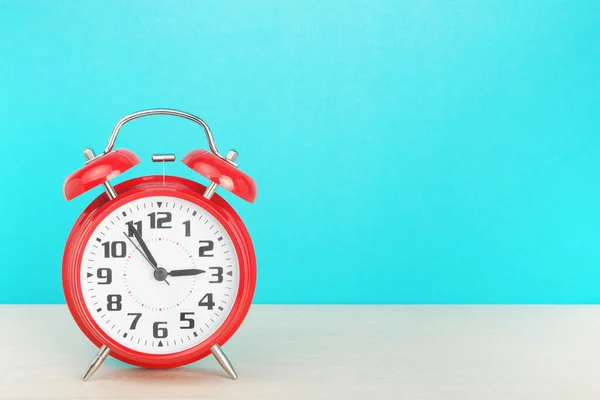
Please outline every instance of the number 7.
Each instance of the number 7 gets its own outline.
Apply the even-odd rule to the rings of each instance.
[[[142,314],[140,313],[129,313],[126,315],[131,316],[135,316],[131,324],[130,329],[135,330],[138,322],[138,321],[141,317]]]

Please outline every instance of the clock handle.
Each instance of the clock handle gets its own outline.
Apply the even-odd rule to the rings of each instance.
[[[123,125],[130,121],[143,117],[154,115],[169,115],[184,118],[194,122],[201,126],[206,136],[211,152],[220,159],[234,166],[238,166],[235,162],[220,154],[217,149],[213,136],[207,124],[203,120],[196,116],[185,112],[172,109],[149,109],[136,112],[128,115],[120,119],[114,127],[106,148],[104,154],[111,152],[113,148],[119,132]]]

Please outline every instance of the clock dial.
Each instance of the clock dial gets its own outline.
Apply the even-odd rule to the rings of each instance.
[[[206,210],[194,203],[176,197],[152,196],[131,201],[114,210],[94,230],[85,248],[81,263],[80,281],[83,298],[90,314],[100,328],[115,341],[136,351],[152,354],[167,354],[182,351],[198,345],[211,336],[224,322],[234,305],[239,285],[239,265],[234,245],[224,227]]]

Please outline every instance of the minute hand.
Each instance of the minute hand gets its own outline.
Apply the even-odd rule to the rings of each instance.
[[[149,265],[153,267],[155,271],[155,275],[159,270],[159,268],[156,268],[150,261],[146,255],[142,250],[127,234],[128,233],[123,232],[124,236],[128,239],[137,251],[141,254],[145,261],[147,261]],[[167,285],[171,285],[170,284],[165,278],[164,281]]]
[[[153,266],[155,270],[159,268],[156,261],[152,254],[150,252],[147,246],[139,232],[138,233],[137,229],[133,228],[131,231],[138,242],[143,252],[152,266]]]

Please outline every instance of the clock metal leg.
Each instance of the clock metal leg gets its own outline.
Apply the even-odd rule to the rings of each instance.
[[[87,381],[100,367],[107,357],[110,352],[107,346],[102,346],[99,350],[96,356],[85,374],[82,379],[83,381]]]
[[[235,380],[238,376],[230,361],[222,350],[220,346],[216,344],[210,348],[213,355],[217,360],[220,365],[231,378]]]
[[[103,186],[110,200],[114,199],[117,195],[111,183],[108,180],[103,183]],[[94,159],[95,155],[93,150],[91,148],[87,148],[85,149],[84,150],[84,158],[89,161],[90,160]]]
[[[107,181],[103,183],[103,186],[110,200],[114,199],[117,195],[112,185]]]
[[[212,182],[206,189],[203,195],[206,199],[210,199],[214,194],[218,186],[216,183]]]
[[[112,185],[112,184],[107,181],[103,183],[103,186],[110,200],[114,199],[117,195]]]
[[[211,198],[214,194],[219,184],[212,182],[206,189],[203,195],[206,199],[211,199]],[[234,163],[237,158],[238,154],[236,150],[230,150],[227,155],[226,158]]]

